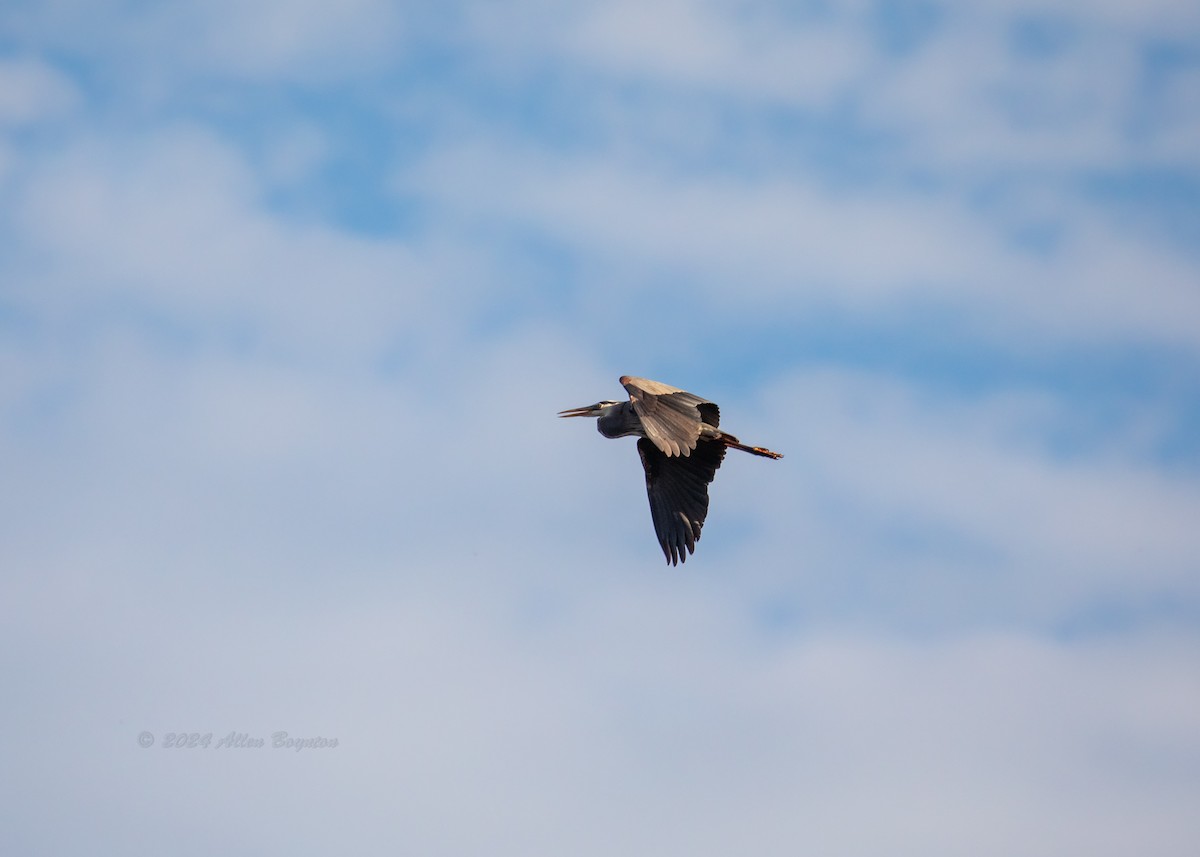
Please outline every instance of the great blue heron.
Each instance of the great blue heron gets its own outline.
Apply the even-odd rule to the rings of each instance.
[[[652,517],[658,540],[669,564],[686,561],[687,553],[693,553],[708,511],[708,489],[729,447],[773,459],[783,458],[781,454],[761,447],[743,445],[737,438],[719,429],[719,409],[716,404],[686,391],[655,381],[623,375],[619,380],[629,394],[629,402],[601,401],[592,405],[560,411],[559,417],[596,417],[598,431],[607,438],[639,436],[637,447],[644,469]]]

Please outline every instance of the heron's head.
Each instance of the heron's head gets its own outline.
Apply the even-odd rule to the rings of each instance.
[[[587,406],[574,408],[565,410],[558,413],[558,417],[591,417],[598,418],[608,412],[610,408],[618,407],[623,403],[619,402],[606,400]]]

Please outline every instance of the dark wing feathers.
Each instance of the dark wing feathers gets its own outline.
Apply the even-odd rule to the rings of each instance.
[[[667,456],[688,456],[696,448],[702,421],[715,427],[719,419],[719,411],[716,405],[698,396],[668,385],[646,379],[622,375],[620,382],[628,392],[635,411],[640,419],[646,436]]]
[[[638,449],[645,472],[648,496],[655,530],[665,556],[670,564],[686,561],[686,554],[693,552],[708,511],[708,488],[723,460],[726,450],[723,444],[713,441],[700,441],[691,454],[684,457],[668,456],[650,440],[641,437],[638,441]]]

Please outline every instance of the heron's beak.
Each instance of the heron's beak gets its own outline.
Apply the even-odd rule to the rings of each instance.
[[[558,413],[558,417],[584,417],[597,416],[600,411],[599,405],[595,404],[587,406],[574,408],[565,410]]]

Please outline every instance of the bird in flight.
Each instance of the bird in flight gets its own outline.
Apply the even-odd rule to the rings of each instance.
[[[669,565],[685,562],[688,553],[693,553],[708,511],[708,489],[729,447],[772,459],[782,459],[782,454],[760,447],[744,445],[735,437],[719,429],[720,410],[716,404],[684,390],[651,380],[623,375],[619,380],[630,395],[627,402],[605,400],[592,405],[560,411],[559,417],[596,417],[598,432],[609,438],[638,436],[637,446],[644,470],[652,518],[658,540]]]

